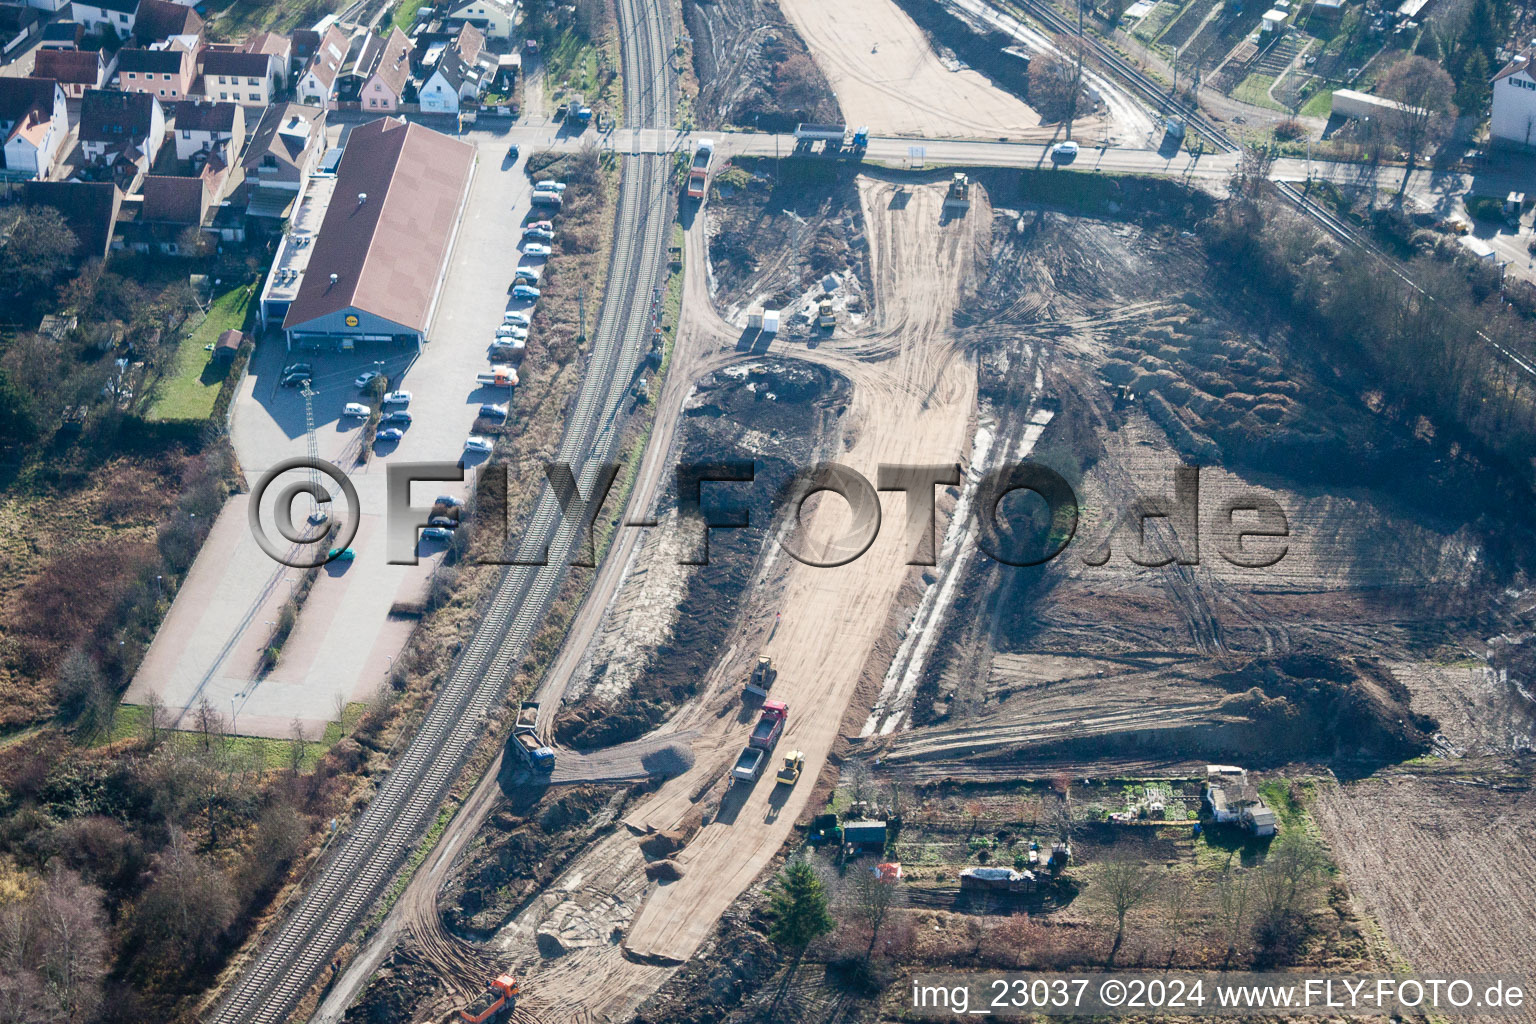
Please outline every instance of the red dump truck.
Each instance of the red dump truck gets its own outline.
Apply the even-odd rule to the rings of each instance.
[[[695,149],[689,173],[687,192],[689,198],[702,201],[706,197],[709,167],[712,158],[714,142],[710,139],[701,139]]]
[[[516,1000],[520,990],[519,982],[512,975],[501,975],[489,983],[486,990],[467,1006],[461,1009],[459,1014],[460,1020],[466,1024],[499,1024],[509,1020],[515,1008]]]
[[[749,740],[749,746],[767,751],[771,751],[779,740],[787,720],[788,708],[784,702],[768,700],[762,704],[762,715],[754,728]]]

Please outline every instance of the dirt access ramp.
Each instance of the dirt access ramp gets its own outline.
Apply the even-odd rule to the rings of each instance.
[[[1056,132],[1054,126],[1042,126],[1040,116],[1020,99],[992,84],[986,77],[968,68],[953,71],[936,56],[921,28],[890,0],[780,0],[780,8],[810,49],[831,86],[848,124],[868,127],[878,135],[909,135],[932,138],[1047,138]]]
[[[624,945],[631,954],[653,960],[683,962],[713,933],[716,920],[765,868],[787,839],[813,790],[869,657],[888,623],[894,601],[908,574],[904,502],[899,494],[884,495],[883,530],[863,557],[836,568],[815,568],[796,562],[787,571],[777,623],[744,623],[744,629],[769,633],[762,652],[773,658],[779,674],[771,695],[790,706],[790,721],[775,754],[798,749],[806,754],[805,776],[794,789],[775,785],[771,774],[750,787],[729,787],[712,817],[676,857],[683,877],[656,887],[636,918]],[[984,208],[941,224],[944,187],[930,184],[905,193],[888,183],[860,179],[861,203],[869,230],[879,336],[850,339],[790,354],[835,363],[854,383],[841,462],[874,480],[879,463],[953,463],[966,458],[976,397],[975,364],[955,348],[951,317],[971,267],[977,232],[989,229]],[[698,797],[720,786],[748,731],[731,715],[715,718],[713,751],[701,752],[695,769],[668,784],[625,820],[638,832],[678,829],[696,812]],[[837,499],[807,509],[808,534],[817,541],[841,536],[849,529],[848,505]],[[720,696],[738,701],[740,679],[721,679]],[[847,345],[859,346],[863,361],[835,351]]]

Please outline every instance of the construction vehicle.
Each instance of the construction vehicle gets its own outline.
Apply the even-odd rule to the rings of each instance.
[[[695,149],[688,177],[687,194],[689,198],[702,201],[705,197],[707,192],[708,174],[713,152],[714,142],[710,139],[701,139]]]
[[[944,207],[963,210],[968,209],[970,205],[968,176],[963,172],[956,171],[953,175],[944,202]]]
[[[525,762],[534,771],[544,773],[551,772],[555,765],[555,754],[552,748],[540,743],[536,731],[538,706],[536,702],[523,702],[519,711],[519,715],[514,727],[512,741],[508,744]]]
[[[466,1024],[500,1024],[509,1020],[515,1008],[516,1000],[520,990],[519,982],[511,975],[501,975],[491,981],[484,992],[468,1005],[460,1010],[459,1019]]]
[[[867,148],[869,136],[869,127],[863,126],[851,131],[846,125],[832,124],[798,123],[794,134],[797,149],[809,149],[819,142],[824,144],[824,152],[830,155],[834,155],[845,149],[856,152],[862,152]]]
[[[786,755],[783,766],[776,777],[776,783],[792,786],[798,781],[803,769],[805,756],[802,751],[795,750]]]
[[[786,724],[789,710],[786,703],[778,701],[765,701],[762,706],[762,715],[749,737],[749,745],[767,751],[771,751],[779,739]]]
[[[846,126],[841,124],[798,123],[794,133],[797,145],[808,146],[818,141],[841,147],[846,134]]]
[[[760,656],[745,686],[745,693],[757,695],[766,698],[769,690],[776,678],[777,673],[772,664],[771,658],[766,656]]]
[[[828,300],[824,300],[819,303],[816,324],[819,329],[831,329],[835,327],[836,317],[832,302]]]
[[[768,756],[766,751],[749,745],[742,752],[732,770],[733,783],[746,783],[750,784],[756,782],[762,775]]]
[[[505,365],[494,365],[489,372],[477,374],[476,383],[486,386],[502,388],[511,388],[516,386],[519,382],[517,370],[513,367]]]

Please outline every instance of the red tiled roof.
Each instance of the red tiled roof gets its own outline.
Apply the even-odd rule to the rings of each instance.
[[[62,83],[95,86],[100,83],[101,64],[99,53],[91,51],[39,49],[36,53],[33,75],[39,78],[52,78]]]
[[[352,307],[424,333],[438,279],[447,256],[461,200],[468,184],[475,153],[473,146],[418,125],[387,117],[355,128],[350,134],[333,195],[298,294],[283,322],[287,329]]]
[[[372,77],[376,77],[397,97],[401,95],[410,75],[410,62],[411,42],[397,26],[392,32],[381,52],[372,73]]]

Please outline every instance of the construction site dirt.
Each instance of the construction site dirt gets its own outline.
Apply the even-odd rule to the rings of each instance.
[[[691,36],[694,69],[701,86],[697,109],[702,123],[777,131],[793,130],[797,122],[836,123],[841,117],[829,86],[797,33],[787,24],[777,4],[766,0],[683,0],[683,19]]]
[[[651,506],[661,523],[638,544],[566,691],[555,735],[580,747],[687,734],[695,759],[677,778],[644,787],[565,859],[530,869],[521,839],[488,839],[456,869],[448,916],[482,936],[474,954],[525,977],[532,1007],[571,1004],[619,1019],[724,1020],[703,1008],[762,1007],[769,975],[756,907],[797,826],[828,805],[827,765],[875,764],[876,785],[925,810],[894,844],[913,871],[905,919],[935,933],[900,953],[906,964],[997,966],[958,937],[1029,915],[1054,963],[1102,963],[1104,918],[1067,888],[976,901],[956,881],[962,865],[1028,862],[1029,844],[1049,845],[1057,779],[1074,793],[1075,887],[1134,843],[1205,880],[1224,846],[1192,837],[1186,821],[1128,832],[1093,822],[1134,800],[1112,780],[1156,780],[1193,816],[1202,763],[1236,758],[1305,777],[1276,791],[1296,829],[1323,835],[1345,874],[1290,964],[1381,965],[1362,914],[1367,907],[1419,967],[1426,944],[1398,909],[1425,897],[1384,867],[1398,839],[1376,803],[1416,793],[1445,813],[1519,815],[1530,720],[1523,695],[1499,673],[1522,655],[1491,618],[1462,615],[1470,596],[1507,588],[1502,561],[1452,514],[1432,515],[1388,473],[1392,454],[1414,467],[1445,453],[1339,388],[1293,330],[1257,315],[1209,274],[1200,237],[1182,226],[1209,198],[1136,182],[1093,185],[1067,206],[1042,200],[1030,174],[977,174],[963,216],[947,209],[941,176],[870,172],[853,179],[867,256],[844,264],[867,297],[867,314],[826,333],[752,340],[715,310],[807,284],[800,247],[765,272],[762,261],[717,274],[715,295],[693,276],[676,358],[689,368],[667,457],[753,457],[752,515],[766,524],[775,480],[799,462],[832,457],[870,475],[873,461],[959,461],[965,480],[938,498],[938,565],[911,569],[895,530],[849,567],[817,570],[776,554],[770,530],[716,532],[707,568],[680,567],[669,496]],[[978,480],[991,466],[1027,458],[1055,468],[1077,491],[1080,523],[1064,555],[1034,569],[1002,565],[977,550],[972,529]],[[1124,535],[1123,512],[1149,497],[1173,503],[1176,467],[1200,463],[1198,525],[1206,527],[1229,495],[1262,491],[1288,521],[1283,558],[1257,569],[1217,557],[1182,558],[1191,540],[1154,516],[1139,539]],[[741,689],[760,654],[779,670],[770,694],[791,708],[784,741],[807,753],[798,787],[732,786],[727,775],[754,717]],[[764,206],[745,184],[733,194],[716,192],[687,235],[691,266],[706,265],[705,230],[736,221],[744,248],[817,235],[747,230]],[[1457,895],[1486,910],[1455,967],[1494,970],[1519,921],[1469,882]],[[1347,487],[1315,469],[1358,443],[1387,454],[1378,473]],[[476,881],[500,854],[524,895],[476,921],[464,894],[504,882],[501,868]],[[795,987],[818,1020],[839,988],[832,949]],[[837,503],[813,501],[805,517],[824,540],[847,528]],[[1488,606],[1513,625],[1531,612],[1517,588]],[[1476,471],[1452,460],[1429,478],[1437,495]],[[994,822],[985,834],[963,831],[973,802]],[[1510,836],[1497,831],[1475,841],[1507,857]],[[1168,554],[1166,565],[1137,564],[1131,550]],[[1411,776],[1388,765],[1429,755]]]

